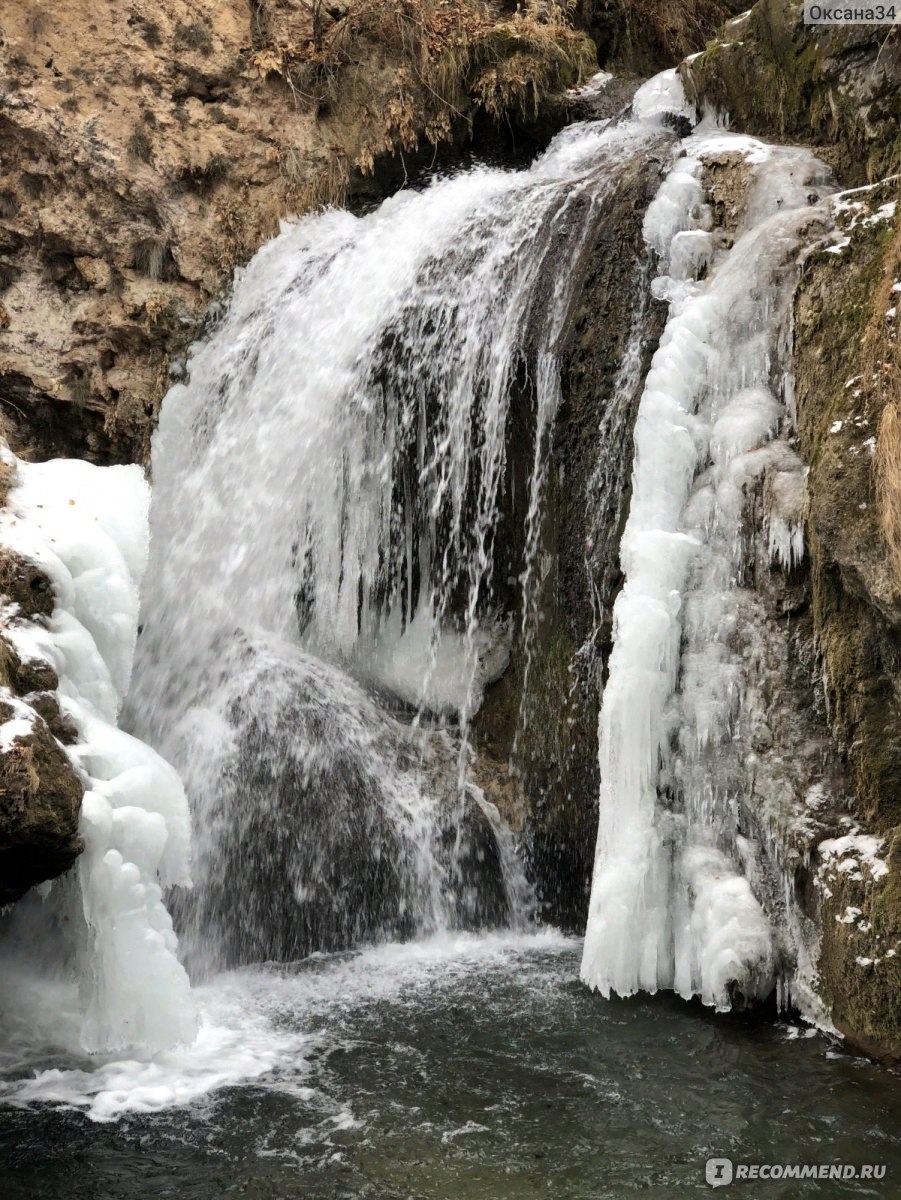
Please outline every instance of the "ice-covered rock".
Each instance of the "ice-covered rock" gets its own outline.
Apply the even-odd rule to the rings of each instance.
[[[0,729],[3,768],[43,744],[45,757],[55,753],[61,777],[66,756],[76,770],[84,850],[76,868],[83,929],[77,957],[83,1003],[82,1044],[86,1050],[150,1053],[194,1036],[195,1028],[188,978],[179,961],[171,919],[163,901],[163,889],[173,884],[189,884],[189,820],[184,792],[176,773],[153,751],[115,726],[129,677],[137,632],[138,587],[147,559],[149,490],[139,466],[100,468],[80,461],[55,460],[40,464],[16,463],[17,482],[0,517],[0,539],[11,562],[18,563],[18,588],[10,587],[5,634],[19,663],[54,683],[60,734],[68,733],[65,744],[53,738],[36,702],[3,701],[10,714]],[[50,583],[37,589],[40,604],[25,605],[37,579]]]

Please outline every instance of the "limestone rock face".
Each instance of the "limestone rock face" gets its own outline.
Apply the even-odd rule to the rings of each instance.
[[[840,759],[853,786],[855,821],[866,835],[882,838],[880,853],[888,869],[867,863],[852,840],[820,863],[818,895],[822,930],[821,983],[837,1026],[872,1053],[901,1052],[901,1020],[896,999],[901,982],[901,770],[901,585],[890,539],[886,537],[885,502],[876,468],[884,461],[891,480],[901,471],[885,421],[896,401],[892,386],[898,358],[885,296],[901,275],[897,222],[885,218],[889,185],[856,194],[854,205],[839,219],[844,228],[837,253],[826,248],[808,261],[796,299],[795,351],[800,445],[811,471],[808,480],[808,527],[812,610],[828,717]],[[843,831],[855,837],[855,826]]]
[[[810,142],[849,184],[882,178],[901,166],[901,42],[884,25],[804,26],[802,0],[759,0],[749,12],[727,24],[705,52],[682,63],[681,72],[688,91],[702,104],[710,104],[729,115],[734,128],[776,140]]]
[[[372,173],[383,159],[396,163],[400,185],[420,146],[430,161],[438,148],[467,136],[476,115],[517,131],[545,117],[564,90],[589,75],[597,62],[591,42],[568,26],[488,17],[464,0],[444,0],[427,18],[416,0],[404,0],[399,9],[378,0],[331,6],[284,0],[159,0],[146,10],[128,0],[62,0],[52,5],[25,3],[6,6],[0,43],[0,136],[3,142],[3,180],[0,186],[0,409],[12,449],[24,457],[76,456],[102,463],[145,460],[161,396],[211,299],[225,287],[233,270],[277,230],[279,220],[324,204],[343,204],[350,190],[371,188]]]

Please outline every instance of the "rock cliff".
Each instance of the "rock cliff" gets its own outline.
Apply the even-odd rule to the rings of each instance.
[[[354,196],[378,195],[381,172],[393,186],[448,147],[463,144],[480,122],[517,143],[544,136],[559,123],[559,96],[597,68],[594,48],[553,6],[505,15],[467,0],[323,2],[319,0],[161,0],[148,11],[124,0],[97,6],[78,0],[6,6],[0,43],[0,132],[3,144],[3,182],[0,188],[0,405],[5,432],[15,452],[40,458],[65,453],[99,462],[144,461],[161,396],[200,320],[239,264],[277,229],[279,220]]]
[[[806,904],[822,932],[819,987],[837,1027],[868,1052],[896,1057],[901,1049],[898,951],[901,947],[901,809],[901,576],[898,571],[901,452],[897,438],[899,372],[895,302],[901,289],[901,216],[897,208],[901,159],[901,38],[886,26],[809,27],[803,24],[803,5],[792,0],[760,0],[751,11],[726,26],[718,41],[682,65],[683,79],[699,104],[729,115],[732,128],[772,139],[809,142],[834,168],[839,184],[851,189],[836,200],[836,235],[807,259],[795,299],[794,350],[799,451],[810,468],[806,488],[807,567],[798,581],[804,597],[797,619],[812,626],[802,674],[823,710],[818,722],[831,730],[834,786],[821,806],[842,805],[842,787],[849,790],[850,812],[811,859]],[[885,862],[872,861],[875,847]]]

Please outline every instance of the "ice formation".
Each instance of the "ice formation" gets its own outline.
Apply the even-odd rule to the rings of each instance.
[[[600,720],[601,793],[597,853],[582,967],[582,979],[605,995],[671,989],[719,1008],[730,1007],[733,991],[764,995],[771,986],[777,958],[769,922],[742,862],[750,846],[741,836],[742,779],[730,745],[732,726],[745,684],[746,665],[731,647],[747,596],[741,586],[746,496],[760,481],[765,487],[770,555],[787,567],[803,554],[800,514],[804,478],[802,464],[783,437],[793,419],[791,385],[785,366],[787,310],[803,227],[828,175],[807,151],[763,145],[751,138],[699,131],[681,144],[688,154],[675,160],[647,213],[643,233],[659,264],[652,291],[669,305],[669,319],[645,383],[637,417],[631,506],[620,550],[625,583],[614,609],[614,642]],[[704,186],[705,160],[727,152],[742,154],[750,179],[743,212],[732,248],[716,236]]]
[[[10,613],[6,633],[22,658],[47,660],[58,673],[60,706],[79,731],[79,742],[66,749],[87,783],[80,823],[86,847],[76,867],[86,936],[78,954],[83,1010],[80,1038],[84,1050],[147,1055],[194,1037],[196,1030],[188,978],[177,956],[176,939],[162,889],[189,882],[189,818],[183,789],[175,771],[150,748],[117,728],[117,717],[129,680],[137,630],[138,587],[147,560],[149,489],[138,466],[97,467],[81,461],[55,460],[40,464],[16,463],[18,481],[0,518],[0,542],[39,565],[54,585],[55,607],[44,628]],[[8,724],[0,735],[10,737]]]

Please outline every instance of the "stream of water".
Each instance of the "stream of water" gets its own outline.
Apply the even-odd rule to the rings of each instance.
[[[142,1068],[133,1063],[98,1071],[90,1059],[65,1064],[88,1075],[51,1074],[19,1097],[30,1107],[0,1109],[3,1200],[148,1200],[152,1197],[336,1200],[538,1200],[621,1200],[630,1195],[664,1198],[710,1192],[703,1178],[706,1158],[725,1155],[741,1162],[885,1164],[883,1184],[774,1182],[741,1188],[738,1194],[779,1198],[891,1195],[901,1172],[901,1100],[895,1076],[846,1053],[834,1039],[785,1023],[748,1023],[667,997],[604,1000],[577,981],[580,942],[549,933],[465,935],[375,948],[359,954],[317,957],[298,966],[236,971],[196,990],[205,1034],[200,1048]],[[262,1078],[228,1086],[240,1058],[263,1054],[270,1068]],[[201,1094],[188,1107],[166,1107],[166,1089]],[[83,1115],[88,1104],[96,1117],[119,1118],[102,1124]],[[218,1071],[222,1089],[205,1092]]]
[[[630,115],[571,127],[526,171],[475,169],[402,193],[363,217],[333,211],[289,225],[237,275],[233,294],[166,399],[154,444],[149,560],[145,485],[137,468],[23,467],[7,537],[39,550],[59,606],[39,639],[19,628],[19,645],[58,670],[64,709],[80,735],[70,754],[91,781],[82,819],[87,848],[77,871],[2,915],[0,1146],[3,1200],[379,1198],[393,1200],[669,1197],[704,1190],[704,1160],[725,1155],[742,1162],[879,1164],[890,1183],[816,1182],[811,1196],[880,1195],[901,1175],[901,1099],[894,1074],[850,1056],[837,1039],[767,1010],[753,1021],[727,1011],[736,999],[792,998],[813,1019],[815,944],[772,847],[752,835],[747,781],[758,772],[737,718],[765,722],[761,683],[766,617],[746,579],[749,558],[789,569],[802,554],[803,465],[794,452],[788,319],[800,250],[828,221],[829,172],[807,152],[731,136],[712,125],[683,138],[688,110],[674,71],[640,88]],[[599,731],[601,825],[585,942],[540,925],[515,831],[470,775],[472,721],[519,639],[525,659],[517,736],[526,737],[548,457],[562,391],[560,352],[593,225],[628,166],[656,154],[663,182],[645,217],[646,282],[615,386],[638,393],[645,311],[661,301],[669,318],[639,402],[631,491],[597,502],[622,535],[622,577]],[[745,172],[746,190],[733,229],[715,231],[707,175],[724,155]],[[626,474],[604,468],[626,440],[625,406],[599,413],[594,491]],[[756,488],[767,499],[760,539],[746,537],[743,507]],[[515,421],[531,423],[524,469],[511,471]],[[797,1196],[796,1182],[772,1182],[766,1196]],[[188,806],[193,830],[192,888],[188,880]]]

